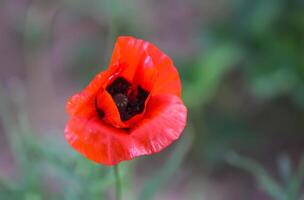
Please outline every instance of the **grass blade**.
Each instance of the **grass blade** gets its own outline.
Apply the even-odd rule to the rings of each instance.
[[[227,153],[226,160],[230,165],[237,167],[246,171],[252,174],[256,179],[261,186],[262,189],[273,198],[277,200],[283,200],[286,195],[285,195],[282,187],[271,177],[270,176],[262,166],[255,161],[251,159],[243,157],[233,152],[232,152],[228,154]]]

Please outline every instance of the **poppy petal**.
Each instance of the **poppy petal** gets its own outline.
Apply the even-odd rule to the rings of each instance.
[[[69,99],[67,103],[66,108],[67,111],[71,116],[76,115],[80,115],[81,113],[85,115],[86,113],[90,112],[95,108],[94,103],[95,105],[95,97],[98,92],[103,86],[107,80],[110,75],[109,71],[104,71],[95,76],[94,78],[85,89],[81,92],[76,94]]]
[[[144,152],[139,152],[136,156],[144,154],[148,154],[158,152],[169,145],[175,140],[178,139],[184,128],[186,124],[187,116],[187,110],[182,101],[178,96],[165,94],[161,95],[151,96],[151,97],[147,105],[146,112],[144,117],[132,130],[131,134],[136,144],[138,150],[142,150]]]
[[[122,36],[117,39],[110,64],[110,69],[115,70],[121,69],[120,75],[127,79],[128,81],[142,84],[141,86],[150,91],[152,87],[155,94],[169,93],[179,96],[181,95],[181,85],[178,72],[174,66],[173,61],[153,44],[143,40],[128,36]]]
[[[158,152],[166,147],[179,137],[185,127],[187,111],[182,101],[179,97],[172,95],[158,95],[151,97],[148,103],[146,113],[143,119],[133,128],[128,132],[122,129],[118,129],[110,126],[100,120],[97,116],[92,113],[91,115],[79,117],[75,116],[70,119],[66,126],[65,132],[65,136],[67,140],[75,149],[88,158],[98,163],[109,165],[114,165],[124,160],[128,160],[141,155],[145,155]]]
[[[89,117],[91,118],[75,117],[71,118],[67,124],[65,130],[65,137],[66,139],[72,147],[89,159],[102,164],[109,165],[113,165],[119,161],[116,159],[122,160],[126,158],[130,159],[128,143],[125,141],[128,141],[128,135],[125,131],[110,126],[103,122],[96,116]]]
[[[81,92],[71,97],[68,101],[66,107],[68,113],[72,116],[76,115],[77,116],[85,116],[92,112],[96,112],[96,105],[104,114],[103,119],[108,123],[117,128],[121,128],[129,127],[131,123],[125,123],[121,121],[120,117],[119,112],[112,98],[109,93],[105,91],[105,86],[111,77],[114,71],[107,70],[98,74],[94,78],[85,89]]]

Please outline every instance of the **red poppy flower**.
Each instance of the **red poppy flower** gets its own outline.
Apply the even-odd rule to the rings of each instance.
[[[181,93],[181,85],[178,73],[171,59],[151,43],[131,37],[123,36],[125,37],[119,37],[116,43],[109,68],[96,76],[83,91],[70,98],[67,103],[67,111],[70,117],[65,129],[65,137],[71,146],[89,159],[101,164],[110,165],[114,165],[124,160],[129,160],[142,155],[147,155],[158,152],[170,145],[174,140],[178,139],[185,126],[186,122],[187,111],[180,97]]]

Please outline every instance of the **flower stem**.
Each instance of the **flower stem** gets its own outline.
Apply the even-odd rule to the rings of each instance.
[[[119,173],[119,169],[118,165],[115,165],[114,168],[114,172],[116,188],[116,200],[122,200],[122,190],[121,181]]]

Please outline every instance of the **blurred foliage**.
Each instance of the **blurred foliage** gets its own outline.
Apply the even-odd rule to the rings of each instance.
[[[192,131],[189,131],[185,138],[181,140],[175,150],[161,169],[158,170],[154,176],[147,180],[139,196],[138,200],[152,200],[157,192],[169,182],[168,180],[173,176],[174,172],[176,172],[184,160],[186,155],[188,152],[192,143],[193,135],[192,136]]]
[[[212,37],[220,41],[228,41],[240,47],[240,51],[244,52],[240,66],[241,70],[246,74],[246,78],[251,86],[258,98],[273,98],[282,95],[289,95],[297,103],[302,106],[304,105],[304,59],[303,55],[304,49],[304,5],[303,0],[270,0],[266,1],[262,0],[252,1],[238,0],[232,8],[231,15],[213,26]]]
[[[206,53],[194,64],[188,68],[184,68],[185,72],[185,78],[184,97],[186,104],[192,107],[196,107],[202,104],[204,104],[211,100],[219,85],[221,81],[223,76],[238,62],[241,56],[241,53],[238,48],[232,43],[222,43],[212,47],[210,47]],[[186,78],[191,77],[188,79]]]
[[[197,58],[191,60],[181,71],[184,83],[184,98],[190,109],[190,119],[194,122],[197,133],[194,148],[198,159],[208,160],[208,164],[216,163],[223,158],[223,153],[228,149],[235,149],[243,151],[254,150],[259,141],[265,138],[257,138],[249,125],[250,121],[245,117],[249,115],[242,105],[243,101],[249,98],[253,99],[252,102],[272,102],[281,97],[287,97],[297,109],[303,110],[304,102],[304,8],[304,0],[259,0],[255,1],[243,0],[229,1],[227,12],[224,16],[210,21],[208,29],[204,28],[201,34],[201,44],[205,48]],[[233,81],[239,83],[238,87],[233,86]],[[268,134],[277,130],[274,126]],[[245,96],[240,89],[247,90]],[[236,79],[230,78],[237,74]]]
[[[284,184],[280,184],[257,162],[253,160],[239,155],[233,152],[229,152],[231,153],[226,154],[226,161],[230,164],[237,167],[250,173],[254,176],[258,183],[261,188],[271,197],[275,200],[296,200],[303,199],[304,196],[302,196],[301,187],[304,181],[304,156],[300,161],[299,165],[295,173],[293,175],[292,170],[290,158],[283,154],[280,158],[279,167],[279,171],[282,178]]]
[[[185,78],[186,83],[189,88],[185,89],[185,97],[191,106],[200,103],[206,103],[205,99],[210,99],[210,95],[213,94],[226,71],[231,70],[231,67],[236,67],[244,73],[257,97],[264,98],[272,98],[282,95],[289,95],[302,105],[303,103],[304,61],[303,57],[304,47],[304,4],[302,0],[272,0],[266,1],[260,0],[256,1],[238,0],[231,4],[231,13],[220,20],[211,22],[210,29],[207,34],[203,33],[203,38],[208,41],[207,45],[208,49],[197,62],[192,63],[193,67],[189,70]],[[193,97],[201,94],[198,101]],[[192,80],[188,82],[189,76]]]

